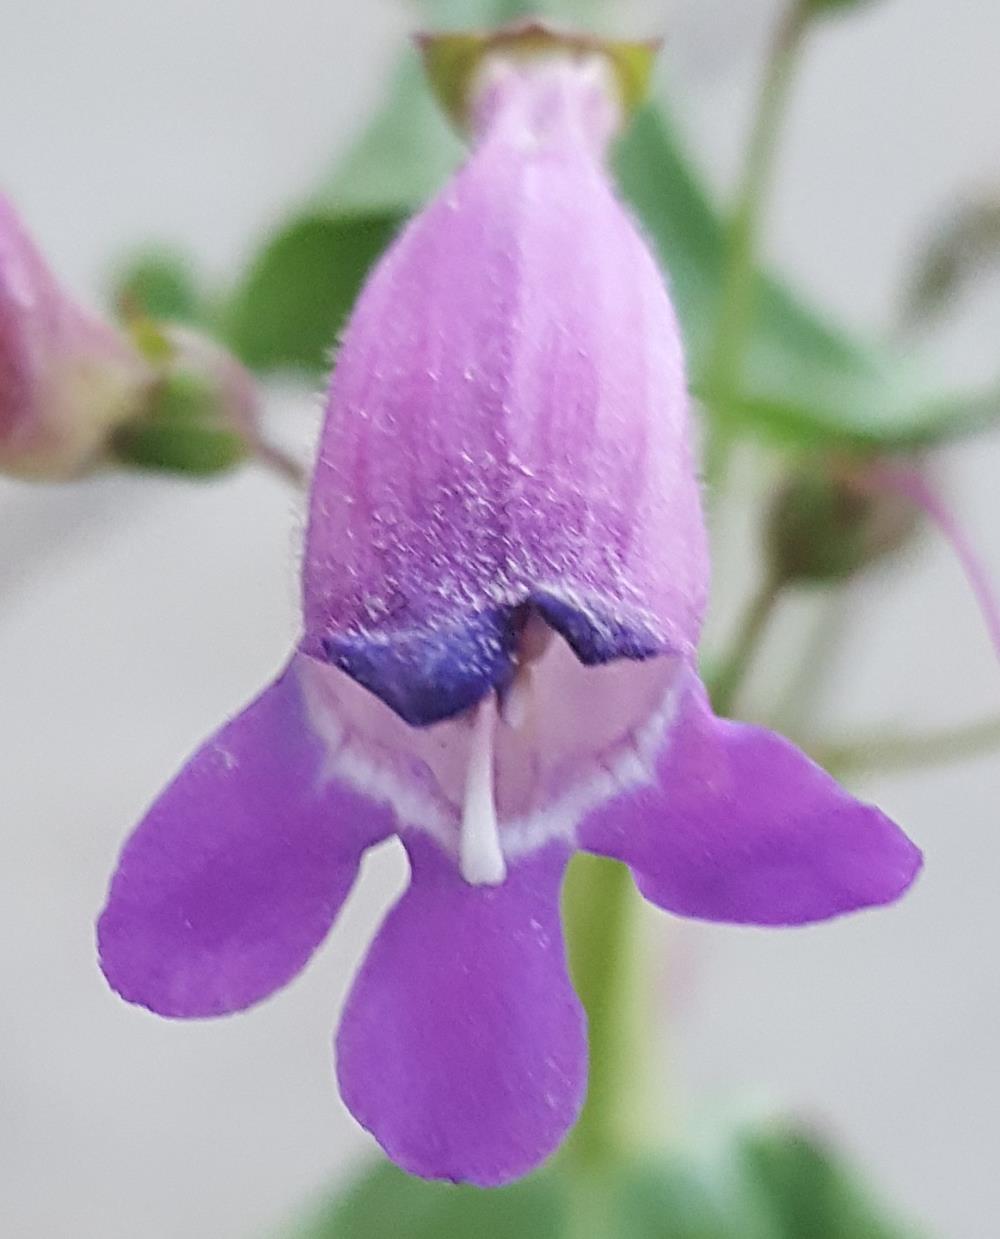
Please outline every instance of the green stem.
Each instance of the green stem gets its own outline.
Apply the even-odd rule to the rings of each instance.
[[[636,904],[630,872],[623,864],[582,855],[575,857],[568,876],[564,898],[564,912],[573,980],[588,1015],[590,1054],[589,1090],[582,1114],[566,1146],[565,1158],[588,1179],[614,1166],[635,1140],[634,1083],[643,1073],[637,1068],[640,1022],[635,1019],[636,996],[634,983],[637,963],[632,931]]]
[[[783,592],[784,583],[779,577],[767,576],[751,599],[739,625],[733,645],[721,664],[708,680],[713,709],[720,715],[729,715],[743,685],[766,627]]]
[[[1000,748],[1000,718],[991,718],[956,728],[938,730],[920,734],[878,735],[840,743],[820,742],[808,746],[815,759],[829,770],[841,776],[875,772],[887,772],[957,761],[986,754]]]
[[[807,0],[795,0],[781,20],[767,60],[748,144],[747,153],[729,229],[719,315],[708,367],[711,417],[705,455],[705,472],[710,485],[719,483],[727,465],[733,436],[726,417],[727,405],[740,388],[753,311],[761,225],[773,177],[777,141],[797,62],[810,23],[811,8]]]

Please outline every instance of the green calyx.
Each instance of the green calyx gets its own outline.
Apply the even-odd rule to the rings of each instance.
[[[242,406],[244,394],[234,381],[235,365],[211,347],[203,348],[194,342],[199,338],[179,332],[145,315],[136,314],[127,325],[134,346],[150,365],[152,375],[135,415],[116,428],[109,444],[111,458],[124,465],[196,476],[210,476],[232,468],[251,454],[246,434],[250,426]]]
[[[220,394],[211,383],[197,375],[178,373],[167,375],[156,381],[141,415],[119,427],[112,439],[112,455],[121,463],[139,467],[198,476],[209,476],[229,469],[247,457],[249,448],[238,432],[228,423],[220,406]]]
[[[438,33],[417,36],[428,78],[440,105],[460,131],[466,131],[471,93],[479,70],[487,56],[501,54],[521,59],[531,59],[559,54],[572,58],[600,55],[607,59],[617,86],[624,114],[629,117],[646,98],[660,40],[634,41],[605,40],[596,36],[565,31],[537,20],[506,26],[492,32]]]

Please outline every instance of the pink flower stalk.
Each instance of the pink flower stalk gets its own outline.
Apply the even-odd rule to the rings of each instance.
[[[89,315],[66,296],[7,199],[0,193],[0,470],[29,478],[67,478],[83,472],[99,460],[111,431],[134,412],[147,376],[145,364],[123,335],[101,320]]]
[[[125,847],[98,930],[103,970],[121,996],[170,1017],[208,1017],[242,1009],[264,999],[299,973],[332,926],[367,847],[396,834],[411,858],[411,884],[380,930],[350,994],[337,1038],[338,1079],[346,1104],[400,1166],[421,1175],[495,1185],[530,1171],[558,1145],[584,1100],[587,1050],[584,1015],[567,975],[558,904],[563,871],[575,848],[626,862],[646,898],[677,914],[755,925],[798,925],[896,899],[918,874],[920,853],[883,814],[851,797],[787,741],[768,731],[713,716],[694,659],[708,586],[707,547],[694,465],[680,332],[661,276],[643,238],[611,189],[603,155],[623,116],[606,56],[580,47],[519,58],[499,48],[484,60],[471,92],[475,147],[467,164],[394,243],[366,285],[340,348],[313,484],[303,578],[304,636],[279,679],[199,750],[155,804]]]
[[[962,569],[979,609],[995,652],[1000,658],[1000,603],[984,563],[958,518],[938,490],[920,462],[899,459],[874,462],[867,471],[866,477],[872,493],[895,494],[921,512],[934,524],[950,546]]]

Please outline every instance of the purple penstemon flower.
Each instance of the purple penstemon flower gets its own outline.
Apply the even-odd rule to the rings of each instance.
[[[484,58],[470,91],[474,151],[467,164],[394,243],[369,280],[342,341],[313,483],[304,569],[304,637],[279,679],[200,749],[155,804],[124,849],[98,933],[103,971],[120,995],[170,1017],[217,1016],[256,1004],[297,975],[330,929],[369,846],[397,834],[410,857],[411,884],[382,926],[356,979],[337,1036],[337,1071],[345,1103],[397,1163],[420,1175],[495,1185],[527,1172],[557,1146],[578,1113],[586,1086],[586,1020],[568,979],[558,904],[567,859],[578,848],[626,862],[647,899],[677,914],[757,925],[797,925],[893,900],[915,879],[921,856],[886,816],[855,800],[787,741],[761,728],[714,718],[694,662],[709,575],[678,324],[650,250],[611,188],[602,157],[623,116],[608,57],[582,45],[519,58],[501,42]]]

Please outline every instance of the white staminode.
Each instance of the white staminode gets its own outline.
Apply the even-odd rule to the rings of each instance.
[[[502,698],[500,710],[501,719],[509,727],[516,730],[524,727],[528,719],[532,690],[533,670],[530,664],[525,664],[519,669]]]
[[[465,787],[460,839],[460,869],[465,880],[474,885],[497,885],[505,881],[506,865],[500,843],[494,788],[494,755],[497,709],[495,693],[490,692],[479,702],[474,712]]]

